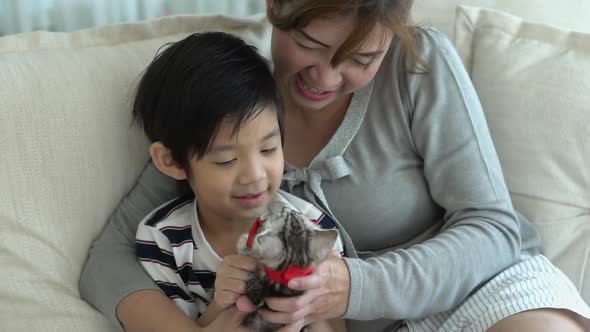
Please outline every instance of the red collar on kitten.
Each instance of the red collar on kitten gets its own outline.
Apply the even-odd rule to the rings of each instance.
[[[303,267],[293,265],[289,265],[285,270],[281,271],[275,270],[267,266],[264,266],[265,271],[269,279],[284,285],[287,286],[288,282],[293,278],[306,276],[312,273],[314,270],[313,266]],[[259,218],[258,217],[250,229],[246,245],[248,248],[252,248],[253,241],[260,225],[265,221]]]
[[[267,276],[272,280],[283,285],[288,286],[288,282],[293,278],[306,276],[314,272],[313,266],[309,266],[304,268],[299,266],[289,265],[286,270],[282,271],[278,271],[268,267],[264,266]]]
[[[250,230],[249,233],[246,244],[247,249],[248,248],[252,248],[252,245],[256,234],[260,226],[264,221],[263,219],[257,218]]]

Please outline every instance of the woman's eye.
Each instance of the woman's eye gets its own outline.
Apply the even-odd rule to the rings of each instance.
[[[232,164],[236,159],[235,158],[230,160],[225,161],[221,161],[215,162],[213,163],[220,166],[227,166]]]
[[[271,154],[276,151],[277,147],[274,147],[270,148],[261,150],[262,153],[265,154]]]
[[[310,50],[314,48],[305,45],[298,41],[294,39],[295,42],[299,47]]]
[[[352,58],[353,62],[358,65],[360,66],[369,67],[367,66],[371,65],[372,61],[367,60],[363,60]]]

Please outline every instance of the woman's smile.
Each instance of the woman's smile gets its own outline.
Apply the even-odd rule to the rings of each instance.
[[[330,97],[334,94],[335,90],[331,91],[327,91],[319,90],[309,86],[306,81],[302,78],[300,74],[296,74],[295,77],[296,85],[301,95],[309,99],[316,101],[324,100]]]

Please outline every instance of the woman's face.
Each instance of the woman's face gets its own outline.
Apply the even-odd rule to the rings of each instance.
[[[278,29],[273,29],[271,47],[272,54],[275,71],[278,81],[283,83],[287,101],[303,109],[316,110],[322,109],[334,102],[348,98],[353,93],[368,84],[375,75],[391,42],[393,34],[390,30],[381,25],[377,26],[372,33],[368,35],[360,49],[335,67],[330,66],[331,61],[338,49],[347,38],[354,26],[352,17],[342,16],[338,17],[314,20],[305,27],[299,30],[282,31]]]

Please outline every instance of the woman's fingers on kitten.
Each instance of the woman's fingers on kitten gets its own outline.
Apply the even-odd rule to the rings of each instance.
[[[265,299],[267,306],[271,309],[262,309],[259,311],[264,319],[272,322],[284,324],[290,324],[304,318],[311,313],[315,311],[317,306],[313,305],[317,298],[326,293],[324,290],[311,290],[299,296],[289,297],[274,297]]]
[[[267,309],[259,309],[258,312],[262,317],[265,320],[269,322],[286,325],[293,324],[301,320],[304,320],[308,312],[307,307],[302,309],[294,312],[280,312]]]
[[[288,287],[295,290],[309,290],[321,287],[323,283],[323,279],[321,275],[314,273],[308,276],[293,279],[288,283]]]
[[[329,270],[325,266],[321,266],[326,262],[319,264],[313,273],[309,275],[304,277],[294,278],[288,282],[288,287],[295,290],[302,290],[302,291],[320,288],[326,283],[329,278]]]

